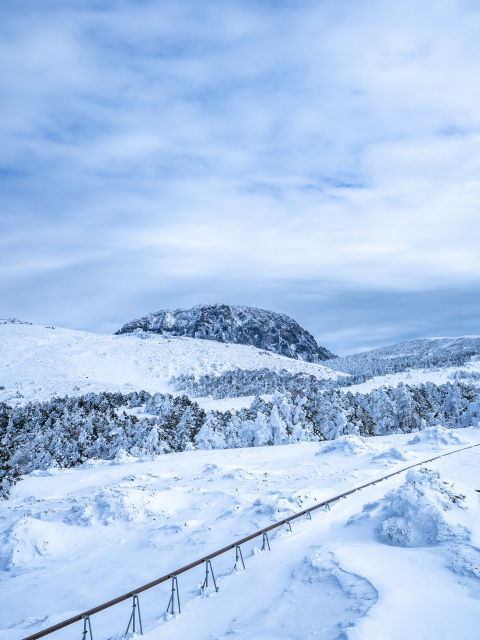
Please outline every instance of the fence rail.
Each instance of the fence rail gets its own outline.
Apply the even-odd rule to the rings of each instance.
[[[376,484],[410,469],[433,461],[446,456],[480,446],[480,443],[454,450],[406,467],[331,498],[262,529],[242,539],[230,544],[183,567],[169,573],[127,593],[57,624],[24,638],[23,640],[36,640],[75,623],[88,618],[93,615],[135,596],[170,579],[188,571],[216,557],[272,530],[325,506],[365,488]]]

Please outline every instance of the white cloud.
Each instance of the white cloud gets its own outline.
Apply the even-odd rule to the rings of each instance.
[[[123,321],[139,295],[157,309],[156,295],[172,307],[235,284],[230,302],[259,303],[253,287],[282,291],[276,299],[265,293],[262,299],[281,310],[285,293],[301,280],[346,291],[411,292],[477,287],[480,280],[478,205],[479,201],[480,88],[476,80],[480,54],[477,43],[480,14],[475,4],[457,1],[434,2],[392,1],[270,3],[246,1],[227,3],[123,2],[113,5],[91,2],[30,4],[19,1],[0,8],[0,78],[2,109],[0,124],[0,166],[2,223],[0,264],[5,315],[41,315],[70,301],[62,321],[92,326]],[[31,289],[43,286],[42,312]],[[83,291],[76,305],[71,290]]]

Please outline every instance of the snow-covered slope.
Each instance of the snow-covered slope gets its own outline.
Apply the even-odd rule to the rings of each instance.
[[[206,339],[226,343],[250,345],[288,357],[316,363],[336,357],[323,347],[318,346],[312,335],[299,326],[297,322],[286,315],[252,307],[214,303],[198,305],[190,309],[162,310],[126,324],[116,334],[131,333],[138,330],[156,334]]]
[[[370,379],[363,383],[349,387],[348,391],[365,393],[382,386],[396,386],[400,383],[411,385],[418,385],[427,383],[442,384],[457,379],[473,384],[480,384],[480,336],[465,336],[454,338],[429,338],[406,341],[365,352],[335,359],[329,365],[332,369],[349,373],[353,375],[370,377]]]
[[[480,338],[474,337],[415,340],[356,355],[327,361],[328,366],[305,362],[246,345],[220,343],[216,341],[139,332],[112,336],[33,325],[19,321],[0,321],[0,401],[23,404],[30,400],[47,400],[54,396],[77,395],[92,392],[119,390],[123,392],[146,390],[151,393],[187,389],[192,385],[175,384],[171,389],[168,382],[174,377],[193,375],[200,381],[205,374],[211,376],[208,387],[219,385],[223,388],[230,378],[238,378],[237,385],[246,377],[260,388],[255,393],[273,393],[272,388],[262,390],[264,372],[312,375],[319,380],[349,379],[344,370],[370,377],[365,383],[343,387],[344,391],[367,393],[382,386],[396,386],[401,382],[412,386],[426,383],[443,384],[459,377],[469,384],[480,384],[480,357],[470,355],[480,350]],[[211,394],[224,400],[213,401],[199,399],[199,403],[209,409],[217,407],[222,410],[250,405],[251,395],[245,398],[229,397],[242,395],[244,387],[223,392],[188,393],[192,396]],[[438,366],[428,365],[428,357],[440,359]],[[302,379],[289,385],[302,388]],[[247,372],[241,376],[234,372]]]
[[[93,334],[86,332],[16,323],[4,323],[0,323],[0,401],[11,402],[16,399],[22,403],[32,399],[46,400],[53,396],[78,395],[89,392],[146,390],[150,392],[167,391],[170,377],[185,374],[203,375],[238,369],[269,369],[273,371],[303,372],[321,378],[337,378],[339,374],[322,365],[292,359],[250,346],[218,343],[210,340],[145,334],[141,337],[131,334],[115,336]]]
[[[11,501],[0,503],[0,567],[0,639],[18,640],[161,576],[317,502],[418,461],[480,441],[480,428],[449,431],[447,441],[438,429],[428,438],[412,439],[412,434],[372,438],[344,437],[327,444],[309,443],[280,447],[188,452],[141,460],[120,456],[112,462],[89,461],[82,469],[35,471],[16,485]],[[270,535],[271,552],[261,551],[259,538],[242,546],[247,571],[234,571],[234,550],[211,561],[220,591],[200,592],[206,569],[199,567],[178,577],[182,612],[172,617],[165,614],[170,594],[168,582],[139,595],[145,640],[189,638],[226,640],[233,634],[253,640],[306,639],[417,640],[477,640],[480,621],[480,538],[479,449],[473,449],[427,464],[428,468],[401,474],[335,503],[330,511],[318,510],[312,518],[295,520],[291,534],[285,526]],[[125,602],[92,617],[93,638],[121,638],[126,630],[132,602]],[[81,637],[81,622],[54,634],[51,640]]]

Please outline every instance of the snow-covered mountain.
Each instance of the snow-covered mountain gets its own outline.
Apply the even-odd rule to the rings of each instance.
[[[246,306],[213,303],[198,305],[190,309],[162,310],[125,324],[117,333],[117,335],[134,332],[138,330],[162,335],[181,336],[235,344],[250,345],[291,358],[316,363],[335,358],[333,354],[323,347],[318,346],[313,336],[298,325],[296,321],[283,314]]]

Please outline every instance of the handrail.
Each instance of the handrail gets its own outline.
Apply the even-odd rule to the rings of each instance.
[[[23,640],[36,640],[110,607],[129,599],[135,595],[154,587],[199,565],[253,539],[306,514],[354,493],[355,492],[382,481],[415,467],[425,464],[449,455],[479,446],[480,444],[476,444],[461,448],[409,466],[372,481],[329,499],[275,523],[246,537],[183,567],[174,571],[116,598],[41,631],[24,638]]]

